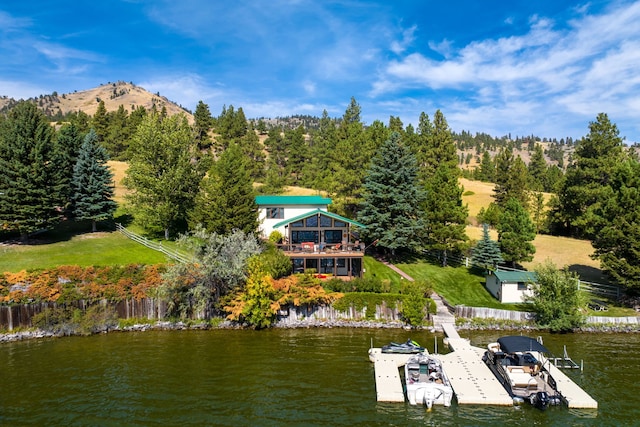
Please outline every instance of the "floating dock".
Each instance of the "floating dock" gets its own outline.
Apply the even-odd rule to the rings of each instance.
[[[557,389],[566,399],[569,408],[584,409],[598,409],[598,402],[594,399],[572,380],[562,371],[558,367],[554,366],[553,361],[548,362],[546,358],[542,354],[538,353],[537,356],[544,366],[555,380]]]
[[[509,406],[513,405],[513,399],[490,369],[482,360],[485,349],[469,345],[469,341],[460,337],[455,328],[455,324],[443,323],[442,327],[448,338],[448,344],[452,352],[445,355],[435,355],[441,362],[455,393],[459,405],[492,405]],[[410,355],[402,354],[388,354],[382,353],[380,348],[370,348],[369,353],[370,360],[374,363],[377,400],[381,402],[405,402],[403,385],[399,373],[399,368],[405,365]],[[597,409],[597,402],[592,398],[557,367],[539,354],[540,359],[556,381],[558,389],[567,400],[569,408]]]

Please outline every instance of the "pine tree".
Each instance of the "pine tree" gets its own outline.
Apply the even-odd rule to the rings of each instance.
[[[332,189],[336,169],[336,165],[332,157],[337,145],[337,130],[335,120],[330,118],[327,111],[325,109],[319,122],[318,130],[311,134],[309,150],[310,161],[305,164],[303,182],[308,186],[317,190],[328,191]]]
[[[154,233],[163,232],[167,240],[172,232],[185,230],[187,221],[187,214],[192,208],[201,178],[204,174],[197,160],[196,145],[192,135],[191,128],[183,115],[176,115],[162,120],[158,114],[153,112],[145,116],[131,142],[130,148],[131,158],[124,182],[129,189],[134,190],[125,197],[135,213],[135,220],[148,231]]]
[[[498,241],[504,260],[515,266],[515,263],[522,261],[531,261],[536,250],[532,243],[536,236],[535,227],[528,213],[516,198],[511,198],[506,203],[503,208],[498,226]]]
[[[100,142],[104,142],[108,135],[109,119],[105,105],[104,101],[100,100],[96,111],[91,121],[90,125],[94,130],[97,135]]]
[[[50,227],[60,220],[60,211],[67,203],[68,190],[66,172],[62,169],[64,154],[55,139],[55,131],[42,112],[38,110],[35,104],[28,102],[19,102],[9,113],[0,130],[0,226],[17,230],[24,241],[31,232]]]
[[[424,169],[426,173],[423,177],[426,193],[426,207],[424,208],[427,233],[425,243],[426,247],[442,253],[442,265],[446,266],[449,253],[460,251],[463,247],[464,242],[468,240],[465,229],[469,209],[462,202],[462,189],[458,181],[459,171],[455,145],[449,128],[443,114],[438,110],[434,117],[433,129],[430,143],[423,152],[425,161]]]
[[[612,196],[603,201],[599,207],[594,213],[603,219],[595,230],[595,237],[592,243],[595,250],[596,257],[600,259],[603,270],[618,283],[635,292],[640,291],[640,229],[640,209],[640,164],[635,158],[630,158],[618,165],[611,177],[610,184],[613,191]]]
[[[107,165],[108,157],[105,149],[99,144],[96,134],[92,128],[85,138],[73,170],[72,186],[73,190],[73,214],[76,220],[92,220],[92,232],[96,231],[96,222],[111,218],[117,206],[114,200],[113,174]]]
[[[360,116],[361,107],[352,96],[350,104],[344,114],[337,131],[338,138],[335,150],[331,154],[333,165],[332,187],[330,191],[340,200],[334,200],[335,207],[341,214],[346,215],[352,214],[359,199],[365,174],[370,160],[373,156],[376,148],[366,136]]]
[[[399,134],[394,132],[382,146],[372,160],[363,185],[363,200],[358,213],[358,220],[366,226],[361,233],[363,238],[371,242],[377,240],[377,246],[388,250],[393,254],[397,250],[417,248],[420,244],[420,237],[423,233],[424,227],[421,210],[425,195],[418,185],[416,161],[410,150],[401,143]]]
[[[73,123],[69,123],[62,126],[58,132],[57,141],[62,153],[61,164],[61,170],[64,171],[63,180],[63,186],[66,190],[64,197],[68,204],[64,206],[65,210],[69,209],[73,194],[72,179],[73,181],[73,171],[84,139],[78,127]]]
[[[471,260],[474,265],[480,266],[486,270],[494,270],[498,264],[504,262],[498,243],[490,238],[489,231],[489,225],[485,223],[483,225],[483,237],[474,247]]]
[[[105,148],[110,155],[111,158],[121,159],[125,157],[131,135],[131,129],[128,125],[128,114],[123,105],[120,105],[116,111],[108,113],[108,122],[107,133],[102,143]]]
[[[212,143],[211,137],[208,135],[213,125],[213,119],[207,104],[200,100],[197,105],[194,115],[194,123],[193,125],[196,141],[200,149],[208,148]]]
[[[520,157],[514,158],[513,151],[511,148],[504,148],[496,158],[496,184],[494,190],[494,198],[497,205],[503,207],[509,199],[514,198],[527,210],[529,202],[528,181],[527,170],[525,164]]]
[[[617,165],[625,161],[626,155],[623,149],[623,141],[615,124],[611,123],[606,114],[600,113],[597,117],[596,121],[589,124],[590,133],[576,146],[573,163],[567,170],[564,183],[559,193],[559,203],[553,217],[556,218],[555,229],[563,230],[576,237],[594,238],[599,217],[594,213],[601,208],[601,203],[607,200],[611,192],[610,183],[612,174]]]
[[[258,207],[255,201],[255,195],[250,177],[246,167],[248,160],[237,144],[233,144],[225,150],[209,172],[209,176],[203,180],[200,191],[196,199],[196,206],[190,218],[190,223],[192,228],[200,224],[209,232],[225,235],[239,229],[245,233],[255,233],[258,227]]]
[[[543,191],[547,170],[547,165],[542,148],[539,144],[536,144],[527,169],[530,182],[529,189],[536,191]]]
[[[464,242],[468,240],[466,233],[466,223],[468,215],[468,207],[462,203],[462,189],[459,184],[457,174],[453,172],[449,166],[443,164],[437,168],[426,184],[426,203],[424,207],[426,227],[426,234],[425,245],[428,249],[441,252],[442,256],[441,260],[443,267],[447,265],[448,254],[462,250]]]
[[[479,169],[476,170],[475,179],[477,179],[486,182],[495,182],[496,171],[496,167],[494,162],[489,152],[485,150],[483,153],[480,164]]]

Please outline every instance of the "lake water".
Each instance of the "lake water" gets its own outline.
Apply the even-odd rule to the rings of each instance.
[[[623,426],[640,425],[640,334],[596,334],[542,335],[546,346],[560,356],[564,345],[576,361],[584,360],[585,372],[573,371],[569,375],[599,402],[599,410],[572,410],[554,407],[542,412],[528,406],[514,407],[467,406],[437,407],[432,411],[402,403],[377,403],[373,368],[366,353],[372,341],[376,346],[412,338],[434,351],[434,335],[426,331],[351,329],[334,329],[170,331],[123,333],[8,343],[0,346],[0,425],[120,426],[176,425],[191,426],[477,426],[491,425],[518,426]],[[471,339],[471,344],[484,347],[503,333],[462,331],[460,335]],[[438,348],[443,353],[442,335],[438,335]]]

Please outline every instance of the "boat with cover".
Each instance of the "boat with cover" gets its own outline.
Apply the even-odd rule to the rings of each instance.
[[[526,401],[537,408],[544,409],[551,405],[567,404],[566,400],[557,389],[556,382],[546,367],[550,362],[544,355],[550,351],[535,339],[524,336],[507,336],[499,338],[496,343],[490,343],[483,359],[510,394],[516,404]],[[542,360],[547,360],[543,364]]]
[[[411,405],[424,404],[430,410],[434,404],[447,406],[450,406],[453,395],[453,389],[443,369],[440,361],[435,357],[425,352],[411,355],[405,365],[405,376],[407,399]]]

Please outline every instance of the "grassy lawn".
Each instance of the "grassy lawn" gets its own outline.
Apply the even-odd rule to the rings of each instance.
[[[525,310],[527,306],[512,304],[503,304],[497,301],[484,287],[484,276],[473,273],[465,267],[442,267],[424,260],[417,260],[410,263],[401,263],[395,264],[416,280],[421,280],[431,285],[436,293],[442,296],[452,305],[462,305],[513,310]]]
[[[0,246],[0,272],[17,272],[23,270],[43,269],[63,265],[98,266],[136,264],[154,264],[167,262],[165,255],[137,243],[116,232],[99,232],[95,233],[78,234],[65,239],[58,239],[47,243],[45,239],[41,244]]]

